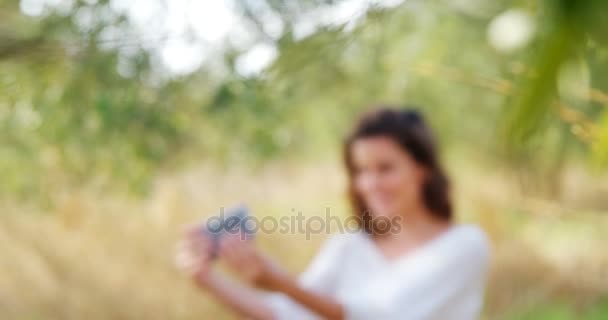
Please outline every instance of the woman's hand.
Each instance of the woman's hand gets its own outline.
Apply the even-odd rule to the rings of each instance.
[[[219,253],[221,258],[226,262],[229,267],[243,278],[247,282],[260,289],[274,291],[278,290],[279,279],[286,274],[272,261],[268,257],[263,255],[255,249],[250,239],[239,234],[228,234],[220,243]]]
[[[220,242],[219,249],[220,257],[238,274],[251,284],[261,289],[283,292],[302,305],[326,319],[344,319],[344,312],[342,306],[331,298],[300,288],[298,283],[284,272],[268,258],[257,251],[249,239],[241,238],[241,234],[234,234],[223,237]],[[211,245],[211,239],[199,231],[195,230],[188,233],[178,247],[176,258],[177,265],[188,271],[194,276],[197,283],[228,306],[247,318],[258,319],[274,319],[273,310],[260,298],[257,292],[245,287],[232,283],[220,275],[212,272]]]
[[[191,228],[187,231],[183,239],[178,243],[175,258],[175,262],[178,268],[193,276],[198,283],[204,286],[208,281],[210,277],[212,262],[211,252],[212,248],[211,240],[209,236],[201,232],[199,226]]]

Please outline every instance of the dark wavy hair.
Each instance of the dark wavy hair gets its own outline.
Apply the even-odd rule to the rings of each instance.
[[[420,165],[427,170],[426,179],[422,185],[421,195],[423,203],[432,214],[440,219],[451,220],[452,216],[452,205],[449,194],[449,182],[439,162],[434,139],[421,114],[413,108],[402,109],[387,107],[377,107],[371,111],[364,113],[345,140],[343,151],[343,156],[349,179],[349,196],[352,208],[361,228],[369,233],[373,233],[372,217],[362,198],[357,193],[354,187],[354,180],[355,170],[351,154],[352,144],[359,139],[380,136],[384,136],[392,139]]]

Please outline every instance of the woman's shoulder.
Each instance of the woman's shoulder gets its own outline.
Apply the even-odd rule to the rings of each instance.
[[[479,225],[471,223],[459,223],[461,224],[456,224],[452,227],[455,229],[455,233],[460,237],[479,243],[488,243],[488,238],[487,234]]]
[[[490,253],[490,241],[486,232],[479,226],[475,224],[458,224],[453,226],[452,239],[449,243],[454,246],[458,246],[458,251],[470,255],[474,255],[478,257],[488,257]]]

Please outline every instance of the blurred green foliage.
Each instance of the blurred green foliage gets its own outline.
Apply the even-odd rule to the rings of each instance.
[[[520,320],[542,320],[546,319],[551,320],[572,319],[595,320],[601,320],[606,319],[606,315],[608,311],[608,304],[604,304],[598,303],[597,306],[592,307],[582,313],[573,307],[569,307],[568,304],[550,304],[534,306],[528,310],[515,312],[507,317],[507,319]]]
[[[594,159],[598,164],[608,161],[608,75],[607,2],[599,0],[572,1],[407,1],[393,8],[372,7],[355,26],[342,25],[323,27],[301,39],[294,36],[294,18],[321,6],[341,1],[259,0],[267,4],[286,26],[280,38],[271,40],[261,27],[264,21],[249,1],[237,1],[244,18],[251,21],[259,41],[273,41],[278,49],[278,58],[260,75],[242,76],[236,70],[236,57],[243,53],[234,47],[225,51],[222,73],[208,64],[185,76],[166,76],[143,38],[118,43],[108,42],[103,33],[111,28],[131,36],[129,19],[121,14],[99,14],[85,30],[74,21],[82,8],[98,13],[111,11],[109,1],[77,1],[66,11],[52,11],[38,18],[21,14],[18,1],[1,0],[0,9],[0,170],[3,174],[0,194],[34,198],[56,185],[119,184],[142,192],[156,170],[193,158],[224,163],[265,160],[280,157],[314,156],[335,147],[355,116],[366,107],[379,102],[399,105],[413,103],[426,111],[442,142],[450,148],[464,148],[486,155],[531,174],[555,177],[564,161],[570,158]],[[529,45],[505,53],[488,44],[488,29],[497,16],[511,9],[519,9],[532,15],[536,31]],[[573,90],[558,88],[563,67],[573,64],[585,70],[582,84],[575,76]]]

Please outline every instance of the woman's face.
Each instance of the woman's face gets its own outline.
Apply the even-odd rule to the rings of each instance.
[[[354,168],[354,184],[355,190],[363,200],[366,206],[370,210],[373,217],[386,217],[391,218],[404,213],[419,205],[421,185],[424,175],[424,171],[406,151],[391,138],[385,135],[356,139],[351,148],[351,155]]]

